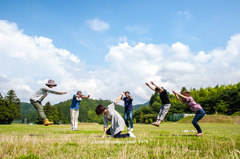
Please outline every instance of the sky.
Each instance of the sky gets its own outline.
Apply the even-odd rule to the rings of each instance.
[[[29,102],[29,98],[43,85],[50,79],[54,79],[58,86],[53,89],[60,91],[66,91],[67,95],[55,95],[49,94],[45,101],[49,101],[54,104],[70,99],[79,90],[93,99],[105,99],[113,101],[124,91],[129,91],[134,99],[133,104],[142,104],[149,100],[153,92],[144,83],[152,81],[163,87],[170,93],[174,90],[179,92],[182,87],[190,88],[213,87],[219,84],[234,84],[240,82],[240,66],[239,62],[240,56],[240,1],[236,0],[228,1],[218,0],[206,1],[179,0],[163,1],[153,0],[149,1],[137,0],[128,0],[117,1],[107,0],[103,1],[93,0],[86,1],[74,0],[65,1],[61,0],[21,0],[13,0],[9,1],[0,0],[0,92],[3,96],[12,88],[22,102]]]

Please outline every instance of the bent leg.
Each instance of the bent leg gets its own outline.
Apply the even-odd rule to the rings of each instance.
[[[198,133],[202,133],[202,131],[198,123],[197,122],[205,116],[205,111],[203,109],[199,109],[201,110],[198,110],[193,120],[192,119],[192,123],[196,129],[197,129]]]
[[[163,104],[161,107],[162,111],[160,115],[159,113],[160,117],[158,119],[162,121],[163,121],[170,108],[171,104]]]
[[[114,138],[124,138],[129,137],[129,133],[125,134],[121,134],[121,130],[120,132],[114,135]]]
[[[107,135],[111,135],[110,127],[106,132]]]
[[[43,120],[47,119],[45,113],[43,109],[43,106],[38,102],[36,102],[30,99],[31,104],[33,105],[38,112],[39,115],[42,120]]]

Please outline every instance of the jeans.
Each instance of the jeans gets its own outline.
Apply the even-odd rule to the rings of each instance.
[[[196,129],[197,129],[198,133],[202,133],[202,131],[198,123],[197,122],[205,116],[205,111],[202,109],[201,109],[197,111],[195,116],[193,120],[192,119],[192,123]]]
[[[121,134],[121,130],[120,132],[114,135],[113,137],[116,138],[124,138],[129,137],[129,133],[125,134]],[[110,128],[109,128],[106,133],[107,135],[111,135],[111,133]]]
[[[33,105],[38,112],[39,115],[42,120],[48,119],[47,118],[44,111],[43,107],[40,102],[36,102],[31,99],[30,100],[31,104]]]
[[[125,110],[124,114],[124,118],[126,126],[129,128],[128,117],[129,116],[131,128],[133,128],[133,110]]]

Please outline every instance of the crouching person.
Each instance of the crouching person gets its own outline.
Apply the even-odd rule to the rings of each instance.
[[[124,95],[124,91],[116,100],[115,102],[111,104],[106,107],[102,105],[98,105],[95,110],[97,115],[102,115],[103,113],[104,126],[104,130],[102,138],[106,136],[106,134],[111,136],[112,137],[117,138],[134,137],[135,139],[135,135],[131,132],[126,133],[128,134],[122,134],[120,133],[124,130],[125,124],[125,122],[121,115],[115,110],[115,106],[123,96]],[[111,122],[111,126],[107,131],[108,124],[108,122]]]

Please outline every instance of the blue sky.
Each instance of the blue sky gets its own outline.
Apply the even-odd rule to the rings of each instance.
[[[227,52],[228,41],[233,37],[238,37],[240,30],[240,23],[239,19],[240,13],[240,1],[168,1],[73,1],[52,0],[34,1],[8,1],[0,0],[0,19],[6,27],[1,33],[7,32],[7,28],[14,24],[17,25],[14,34],[20,33],[23,29],[21,36],[36,37],[43,37],[51,40],[51,44],[56,48],[66,50],[76,57],[81,62],[65,62],[58,62],[68,74],[54,73],[42,70],[41,74],[36,74],[36,70],[46,67],[52,67],[51,65],[45,64],[35,66],[20,61],[29,55],[36,52],[29,52],[23,48],[19,49],[27,56],[15,57],[13,50],[7,48],[7,45],[1,46],[3,59],[13,61],[18,58],[20,70],[10,68],[8,72],[0,71],[0,77],[6,81],[0,88],[3,90],[2,95],[9,89],[15,89],[17,93],[31,95],[41,84],[49,78],[53,78],[62,85],[67,85],[66,82],[74,79],[80,85],[75,86],[63,87],[70,93],[61,100],[69,99],[76,90],[81,89],[86,93],[93,94],[93,98],[102,98],[114,100],[121,90],[132,90],[133,94],[136,98],[136,104],[147,101],[152,92],[140,84],[146,80],[151,79],[155,79],[158,84],[164,86],[169,89],[179,89],[184,86],[189,87],[201,87],[214,86],[217,84],[228,84],[238,82],[238,76],[234,77],[222,78],[220,73],[216,75],[222,65],[220,67],[221,60],[216,63],[211,63],[218,59],[214,50],[222,51],[221,55]],[[166,65],[172,63],[175,67],[184,66],[187,68],[194,66],[193,70],[187,73],[177,75],[180,71],[177,74]],[[133,70],[134,66],[138,66],[139,60],[143,65],[146,61],[146,69],[150,72],[156,68],[156,71],[140,75],[138,73],[132,77],[134,73],[138,72],[141,66]],[[229,73],[239,70],[239,66],[229,59],[224,70]],[[148,59],[148,54],[152,56],[153,50],[143,51],[145,46],[150,46],[150,45],[159,46],[158,52],[164,51]],[[54,103],[59,102],[59,98],[51,96],[48,98]],[[197,65],[193,60],[199,57],[202,57],[201,64]],[[200,81],[193,79],[190,82],[186,80],[192,77],[204,77]],[[186,75],[186,79],[180,81],[172,80]],[[26,101],[28,97],[19,95],[22,101]],[[137,49],[140,42],[146,45],[141,47],[140,51]],[[209,66],[213,67],[211,72],[204,72],[204,70],[208,70]],[[162,60],[151,62],[158,57],[162,57]],[[138,83],[141,87],[125,83]],[[176,55],[170,53],[183,49]],[[111,76],[110,83],[116,83],[113,85],[106,83]],[[175,57],[181,58],[182,55],[190,58],[176,59]],[[79,69],[74,71],[69,70],[70,67]],[[8,45],[17,46],[10,41]],[[27,74],[20,71],[28,69]],[[118,45],[126,42],[129,45]],[[111,94],[112,89],[106,87],[116,88]],[[233,39],[232,43],[239,47]],[[192,72],[200,72],[203,74],[195,74]],[[213,79],[219,74],[219,79]],[[132,56],[128,57],[127,50]],[[118,67],[125,65],[121,68],[122,73]],[[96,83],[94,87],[90,82]],[[103,77],[104,72],[111,72],[107,73]],[[87,86],[82,88],[81,84]],[[236,50],[238,55],[240,50]],[[227,54],[222,57],[228,57]],[[119,74],[115,76],[116,71]],[[12,56],[6,57],[7,54]],[[88,80],[88,84],[84,83]],[[135,64],[135,59],[138,59]],[[68,78],[64,80],[67,75]]]

